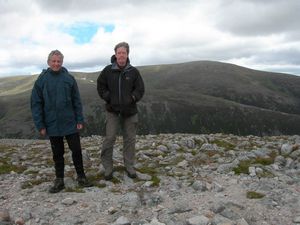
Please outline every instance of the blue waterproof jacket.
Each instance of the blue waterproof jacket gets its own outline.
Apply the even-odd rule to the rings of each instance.
[[[53,71],[49,68],[41,73],[36,81],[32,90],[31,101],[31,106],[32,116],[36,127],[39,132],[42,128],[46,128],[47,134],[49,136],[64,136],[78,132],[77,125],[79,123],[83,124],[84,121],[82,111],[82,106],[78,87],[76,81],[73,76],[68,73],[67,69],[63,67],[57,72]]]

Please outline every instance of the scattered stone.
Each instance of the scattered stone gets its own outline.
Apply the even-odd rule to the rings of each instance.
[[[8,210],[2,210],[4,211],[0,211],[0,222],[9,222],[10,220],[10,216]]]
[[[237,225],[300,224],[299,205],[300,181],[299,177],[300,173],[300,136],[278,136],[270,137],[240,136],[221,134],[162,134],[137,136],[136,155],[136,166],[138,178],[134,179],[129,178],[124,171],[121,137],[116,140],[114,152],[114,166],[115,170],[113,180],[108,182],[103,179],[103,170],[101,165],[99,148],[103,141],[103,136],[81,137],[86,175],[95,183],[94,187],[82,189],[77,187],[76,174],[72,161],[71,151],[66,151],[65,184],[66,190],[53,195],[49,194],[48,190],[55,176],[51,151],[51,147],[48,140],[18,140],[0,139],[0,158],[6,161],[0,161],[0,168],[5,168],[8,161],[11,166],[8,171],[0,174],[0,225],[20,224],[61,225],[76,224],[107,225],[111,224],[118,225],[126,224],[137,225],[147,224],[154,225],[184,225],[188,224]],[[264,197],[260,198],[248,199],[248,192],[263,193]],[[223,146],[229,143],[231,148]]]
[[[25,223],[25,222],[22,218],[18,218],[15,220],[15,224],[18,225],[24,225]]]
[[[71,205],[77,202],[73,199],[71,198],[66,198],[62,200],[62,204],[70,206]]]
[[[206,217],[202,215],[200,216],[196,216],[191,218],[187,220],[187,224],[190,225],[208,225],[209,221],[210,220]]]
[[[110,214],[113,214],[117,212],[117,209],[113,207],[110,207],[108,210],[109,215]]]
[[[167,225],[164,223],[162,223],[157,220],[157,218],[153,218],[150,223],[143,224],[146,225]]]
[[[194,190],[198,191],[202,191],[202,192],[207,190],[206,183],[202,181],[196,180],[198,181],[193,182],[192,186]]]
[[[251,167],[251,165],[248,170],[249,170],[249,175],[253,177],[256,176],[256,171],[255,167]]]
[[[213,182],[212,189],[213,190],[216,192],[222,192],[224,189],[222,185],[216,182]]]
[[[293,145],[288,144],[284,144],[281,146],[281,150],[280,150],[282,155],[289,155],[293,150]]]
[[[118,218],[112,225],[131,225],[130,221],[124,216],[122,216]]]
[[[298,216],[297,216],[293,218],[293,222],[296,223],[300,224],[300,215]]]

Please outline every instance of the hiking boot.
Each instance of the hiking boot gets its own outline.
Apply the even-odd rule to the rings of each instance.
[[[54,182],[54,185],[49,189],[49,193],[57,193],[64,189],[65,188],[64,183],[64,179],[62,178],[56,178]]]
[[[113,176],[113,171],[109,170],[105,170],[104,176],[105,180],[108,180],[106,181],[112,180]]]
[[[83,177],[78,177],[77,180],[79,186],[82,187],[90,187],[94,185],[92,183],[88,181],[88,180],[85,176]]]
[[[131,179],[137,178],[137,175],[135,169],[131,168],[126,168],[126,170],[128,177],[133,178]]]

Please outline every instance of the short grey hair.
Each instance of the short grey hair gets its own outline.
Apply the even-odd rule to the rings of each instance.
[[[123,47],[126,49],[128,55],[129,53],[129,44],[125,42],[121,42],[119,43],[115,46],[114,51],[116,52],[118,48]]]
[[[63,62],[64,56],[59,50],[54,50],[49,53],[47,62],[49,62],[52,56],[56,55],[61,57]]]

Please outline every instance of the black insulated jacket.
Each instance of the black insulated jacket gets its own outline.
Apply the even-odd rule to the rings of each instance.
[[[143,97],[145,89],[144,88],[144,83],[141,76],[139,72],[136,68],[131,65],[128,58],[125,68],[121,69],[117,65],[115,56],[113,55],[111,59],[112,64],[105,67],[100,74],[97,80],[97,90],[100,97],[105,100],[106,104],[106,110],[126,117],[131,116],[137,113],[137,107],[136,103]]]

